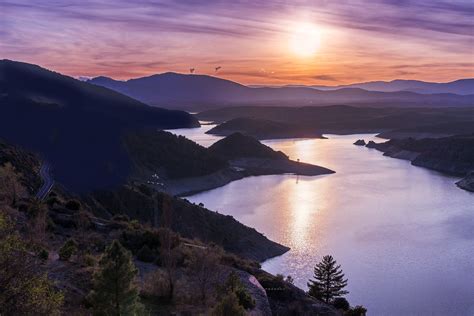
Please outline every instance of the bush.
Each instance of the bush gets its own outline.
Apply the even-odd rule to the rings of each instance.
[[[344,311],[345,311],[349,310],[350,306],[348,301],[344,298],[342,297],[339,297],[335,298],[332,304],[336,309],[340,309]]]
[[[125,222],[129,222],[130,220],[129,216],[125,214],[115,214],[112,218],[113,221]]]
[[[91,267],[95,266],[96,262],[96,261],[95,257],[90,254],[85,254],[87,255],[82,256],[82,262],[84,266]]]
[[[156,256],[154,252],[146,245],[145,245],[138,251],[137,255],[137,259],[143,262],[148,262],[146,263],[154,262],[156,258]]]
[[[349,309],[345,314],[345,315],[352,316],[365,316],[367,311],[367,309],[360,305],[358,305],[354,307]]]
[[[165,298],[169,293],[169,282],[164,271],[156,270],[145,275],[141,294],[145,297],[152,298]]]
[[[65,207],[70,210],[74,211],[78,211],[81,207],[81,205],[79,201],[75,200],[70,200],[66,203]]]
[[[77,243],[72,239],[68,239],[60,249],[59,252],[59,258],[64,261],[68,261],[72,255],[76,253],[77,249]]]
[[[56,204],[59,204],[59,200],[55,197],[52,197],[48,198],[48,199],[46,203],[48,204],[48,206],[52,207]]]
[[[46,249],[42,248],[39,252],[38,255],[39,259],[44,262],[45,261],[47,261],[49,257],[49,253]]]
[[[238,316],[242,316],[246,314],[244,308],[239,304],[238,299],[235,294],[236,293],[230,292],[222,298],[222,299],[213,309],[211,314],[214,316],[233,315]]]
[[[235,293],[238,299],[240,305],[241,305],[246,309],[253,309],[255,306],[255,301],[247,291],[242,286],[235,291]]]

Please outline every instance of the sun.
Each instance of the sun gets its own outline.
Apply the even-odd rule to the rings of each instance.
[[[321,34],[320,30],[316,25],[309,23],[300,23],[295,25],[292,29],[290,33],[290,37],[289,44],[291,51],[297,56],[306,58],[314,56],[320,48],[321,40]]]

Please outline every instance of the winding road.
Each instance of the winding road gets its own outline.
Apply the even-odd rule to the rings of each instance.
[[[51,169],[51,166],[47,163],[44,162],[41,167],[40,170],[40,175],[43,181],[43,183],[36,195],[36,199],[37,197],[40,201],[41,200],[45,199],[51,190],[54,184],[54,181],[50,173]]]

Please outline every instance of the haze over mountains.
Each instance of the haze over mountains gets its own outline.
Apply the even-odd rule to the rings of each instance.
[[[469,79],[443,84],[426,83],[419,81],[407,81],[399,80],[388,83],[376,82],[350,86],[316,88],[317,86],[311,87],[297,86],[275,87],[248,87],[235,82],[210,76],[172,73],[165,73],[124,81],[120,81],[105,77],[96,77],[87,82],[109,88],[151,105],[191,110],[198,110],[233,105],[252,104],[300,106],[305,105],[325,105],[340,104],[382,106],[401,106],[405,107],[416,106],[430,107],[449,106],[469,106],[474,104],[474,80]],[[377,89],[381,91],[368,91]]]
[[[470,79],[461,79],[450,82],[443,83],[427,82],[416,80],[403,80],[399,79],[390,81],[376,81],[343,85],[332,86],[322,85],[312,85],[308,86],[288,85],[287,87],[293,86],[294,87],[308,87],[320,90],[336,90],[346,88],[358,88],[370,91],[387,92],[407,91],[422,94],[427,94],[448,93],[462,95],[467,95],[474,94],[474,79],[468,78]]]

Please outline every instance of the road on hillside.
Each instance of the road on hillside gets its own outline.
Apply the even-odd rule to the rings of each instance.
[[[40,170],[40,175],[43,181],[43,183],[41,187],[37,193],[36,196],[38,199],[43,200],[48,195],[52,188],[54,184],[54,181],[50,173],[51,169],[50,165],[48,163],[44,162],[41,167]]]

